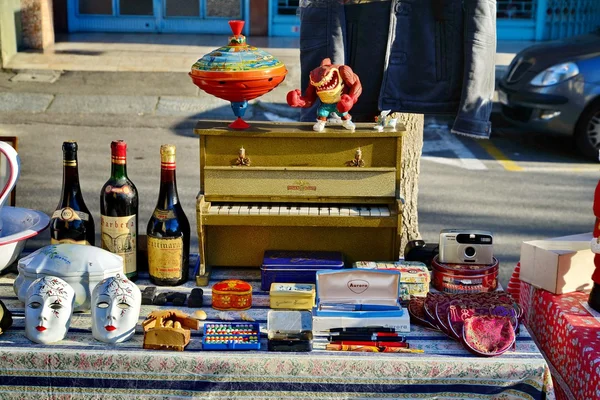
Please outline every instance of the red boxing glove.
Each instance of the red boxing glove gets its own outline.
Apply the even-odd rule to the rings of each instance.
[[[343,94],[340,100],[337,104],[337,108],[338,112],[343,113],[350,111],[355,102],[355,99],[351,96],[347,94]]]
[[[304,107],[306,103],[305,101],[302,97],[300,89],[296,89],[289,92],[288,91],[287,98],[287,104],[293,107]]]

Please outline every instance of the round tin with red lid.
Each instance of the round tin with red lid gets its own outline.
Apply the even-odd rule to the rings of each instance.
[[[246,310],[250,308],[252,304],[252,286],[247,282],[240,280],[224,280],[213,285],[212,290],[212,308],[223,311],[230,310]]]
[[[432,284],[434,288],[442,292],[451,293],[472,293],[487,292],[496,290],[498,283],[499,262],[494,256],[493,263],[488,265],[456,264],[439,263],[437,255],[432,259]]]

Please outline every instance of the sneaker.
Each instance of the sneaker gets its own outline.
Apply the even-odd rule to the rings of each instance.
[[[326,123],[326,121],[319,120],[318,119],[316,123],[313,127],[313,130],[317,132],[321,132],[324,130]]]
[[[354,131],[355,129],[355,124],[349,119],[345,120],[343,120],[342,125],[345,128],[349,130]]]

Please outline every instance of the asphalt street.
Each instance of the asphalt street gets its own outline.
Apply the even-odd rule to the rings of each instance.
[[[195,198],[199,189],[199,144],[191,129],[198,119],[233,119],[229,104],[198,91],[185,73],[66,72],[55,83],[42,83],[33,78],[23,82],[10,81],[16,73],[0,72],[0,136],[18,136],[22,170],[17,187],[17,206],[36,209],[51,215],[58,204],[62,178],[61,144],[65,140],[78,140],[80,177],[85,200],[95,219],[99,219],[99,193],[110,172],[110,141],[123,138],[128,144],[128,172],[140,195],[140,227],[143,232],[158,196],[160,160],[158,147],[165,142],[177,145],[177,176],[179,196],[195,233]],[[600,167],[577,156],[568,139],[549,138],[532,132],[518,132],[494,119],[495,130],[490,141],[476,141],[449,134],[446,120],[427,118],[419,183],[419,226],[422,237],[428,242],[438,242],[440,230],[446,228],[482,229],[492,231],[495,238],[495,255],[501,263],[501,281],[505,286],[519,256],[522,241],[590,232],[595,219],[591,210],[594,189],[600,177]],[[297,119],[298,112],[285,105],[285,92],[299,85],[299,76],[292,74],[281,86],[251,105],[247,114],[248,120]],[[38,239],[31,241],[31,247],[43,244],[48,237],[47,232]],[[197,236],[192,234],[192,251],[197,251]]]

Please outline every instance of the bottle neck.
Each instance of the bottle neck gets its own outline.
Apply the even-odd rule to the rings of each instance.
[[[176,182],[176,173],[174,168],[161,168],[161,178],[159,196],[157,207],[164,210],[170,208],[175,204],[179,203]]]
[[[118,163],[112,162],[111,165],[111,178],[115,180],[119,180],[122,179],[127,178],[127,172],[126,163]]]
[[[78,171],[77,158],[78,157],[74,156],[69,159],[63,159],[63,192],[62,194],[63,200],[72,197],[80,192],[80,188]]]

